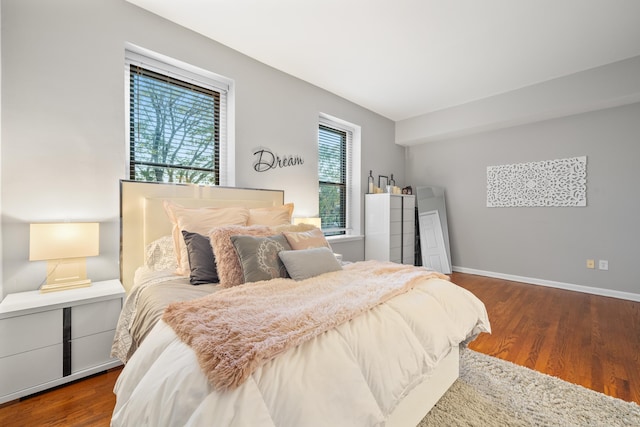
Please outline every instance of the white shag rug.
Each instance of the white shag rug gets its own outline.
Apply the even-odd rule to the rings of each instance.
[[[461,352],[460,377],[435,406],[420,423],[418,427],[465,426],[563,426],[640,426],[640,405],[613,398],[580,386],[489,356],[464,348]]]

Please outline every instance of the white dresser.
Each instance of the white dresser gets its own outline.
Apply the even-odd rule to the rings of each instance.
[[[414,264],[415,238],[415,195],[399,195],[385,193],[381,194],[365,194],[365,260],[391,261],[406,264]]]
[[[110,358],[110,351],[125,293],[118,279],[94,283],[89,287],[46,293],[36,291],[8,294],[0,304],[0,404],[101,371],[117,366],[121,361]]]

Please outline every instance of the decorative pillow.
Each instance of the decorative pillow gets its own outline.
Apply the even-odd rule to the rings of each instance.
[[[273,234],[277,234],[285,232],[297,232],[308,231],[318,228],[311,224],[301,223],[299,224],[283,224],[275,226],[269,226],[273,230]]]
[[[242,269],[245,283],[271,279],[281,277],[287,277],[287,270],[278,255],[278,252],[292,250],[286,239],[282,234],[265,237],[261,237],[237,235],[231,236],[230,238],[237,252]]]
[[[290,277],[296,280],[302,280],[320,275],[321,274],[335,271],[342,270],[342,266],[336,258],[332,251],[326,247],[319,247],[309,249],[301,250],[283,251],[278,254],[284,264]]]
[[[269,227],[265,226],[225,226],[213,229],[209,235],[210,240],[216,261],[217,270],[220,283],[224,286],[235,286],[244,282],[244,277],[243,270],[233,244],[230,238],[233,235],[243,235],[260,236],[264,237],[274,235]]]
[[[145,266],[154,271],[163,270],[175,270],[177,267],[173,238],[172,236],[164,236],[147,245],[145,249]]]
[[[249,209],[249,217],[247,225],[261,225],[274,226],[284,224],[290,224],[292,215],[294,208],[294,203],[289,203],[281,206],[261,208],[255,208]]]
[[[317,228],[304,232],[283,232],[284,235],[293,249],[298,250],[321,247],[331,248],[331,247],[321,230]]]
[[[173,227],[172,232],[176,254],[176,258],[178,266],[176,273],[183,275],[190,275],[187,250],[181,232],[184,230],[201,234],[206,235],[215,227],[230,225],[246,225],[249,215],[249,210],[243,207],[235,207],[215,208],[211,207],[195,208],[186,208],[169,201],[164,201],[163,205],[168,216],[172,223]]]
[[[183,236],[187,250],[190,269],[190,284],[197,285],[211,283],[219,283],[215,260],[209,237],[197,233],[193,233],[186,231],[182,231]]]

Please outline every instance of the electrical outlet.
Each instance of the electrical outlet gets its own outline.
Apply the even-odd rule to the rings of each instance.
[[[587,259],[586,263],[586,267],[589,269],[594,269],[595,267],[595,260],[591,259]]]
[[[608,270],[608,260],[599,260],[599,269],[602,270]]]

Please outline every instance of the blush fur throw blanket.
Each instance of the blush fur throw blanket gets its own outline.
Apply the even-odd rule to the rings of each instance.
[[[212,386],[220,390],[235,388],[241,384],[259,367],[279,354],[353,318],[369,309],[411,289],[424,279],[437,277],[448,280],[447,276],[422,268],[386,262],[366,261],[346,265],[343,270],[324,274],[305,280],[279,279],[250,283],[226,289],[196,300],[174,303],[168,306],[162,319],[171,326],[181,340],[194,349],[200,365]]]

